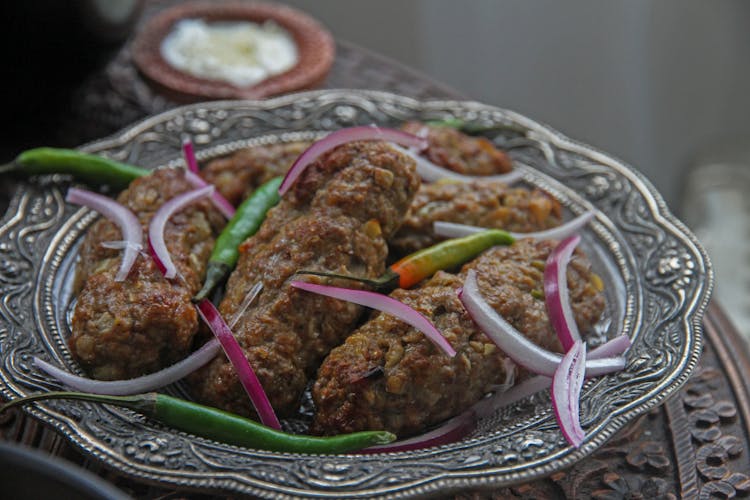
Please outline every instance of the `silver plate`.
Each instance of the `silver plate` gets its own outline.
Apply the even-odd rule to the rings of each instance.
[[[270,496],[363,497],[399,497],[503,486],[536,478],[562,469],[592,453],[633,418],[659,404],[683,384],[695,366],[701,350],[701,320],[712,286],[712,272],[705,252],[686,228],[669,213],[662,199],[640,174],[609,156],[513,112],[473,102],[437,101],[422,102],[386,93],[344,90],[303,93],[260,102],[216,102],[179,108],[145,120],[111,138],[88,145],[85,150],[147,167],[179,163],[181,139],[191,137],[206,160],[249,145],[311,137],[320,131],[371,123],[394,125],[409,119],[439,119],[448,117],[508,126],[496,139],[525,171],[525,181],[551,191],[571,214],[597,209],[597,219],[584,231],[584,246],[607,285],[608,310],[589,340],[594,344],[623,332],[633,340],[625,371],[587,382],[581,404],[582,420],[588,438],[579,450],[568,446],[557,428],[547,395],[534,396],[481,422],[477,432],[461,442],[427,450],[380,455],[322,456],[272,453],[226,445],[171,430],[130,411],[80,402],[49,402],[32,405],[27,411],[60,431],[87,454],[132,477],[165,485]],[[0,307],[0,390],[6,399],[59,388],[33,365],[33,356],[41,356],[81,374],[67,347],[70,284],[77,246],[95,214],[63,203],[69,180],[54,176],[22,183],[0,225],[0,284],[4,293]]]

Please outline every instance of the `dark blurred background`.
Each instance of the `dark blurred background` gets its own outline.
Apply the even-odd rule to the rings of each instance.
[[[31,0],[0,2],[2,60],[6,64],[0,95],[5,116],[0,137],[0,162],[10,161],[20,150],[39,145],[74,145],[62,129],[68,116],[73,113],[72,99],[75,92],[91,74],[101,69],[129,34],[139,11],[139,3],[135,0]]]

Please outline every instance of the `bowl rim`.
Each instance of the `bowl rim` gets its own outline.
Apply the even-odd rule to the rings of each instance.
[[[316,20],[304,12],[282,5],[257,2],[222,2],[216,3],[193,2],[175,5],[158,13],[147,21],[138,31],[132,45],[132,57],[137,68],[157,90],[180,102],[221,99],[257,99],[299,90],[309,89],[323,83],[333,64],[335,53],[335,42],[330,32]],[[258,23],[270,20],[282,27],[293,37],[298,50],[298,59],[295,65],[285,72],[271,76],[251,86],[241,87],[227,82],[197,77],[173,67],[163,58],[160,48],[163,41],[178,21],[190,18],[198,18],[210,21],[249,21]]]

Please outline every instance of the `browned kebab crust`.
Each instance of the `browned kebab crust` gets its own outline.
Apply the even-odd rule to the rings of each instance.
[[[419,332],[389,315],[377,314],[347,338],[345,343],[332,351],[320,367],[313,391],[316,412],[312,429],[314,433],[327,435],[371,429],[384,429],[403,437],[413,434],[462,412],[475,403],[495,385],[504,383],[510,366],[505,355],[479,330],[460,303],[457,294],[469,269],[476,270],[480,289],[491,306],[531,340],[544,348],[560,352],[561,346],[548,321],[544,300],[537,298],[543,287],[543,262],[557,243],[549,241],[522,240],[509,247],[495,247],[465,266],[458,275],[440,272],[417,289],[394,291],[391,296],[410,305],[433,321],[458,353],[450,359]],[[588,330],[598,319],[604,308],[604,298],[593,282],[589,262],[581,252],[576,251],[567,274],[575,319],[582,331]]]
[[[263,145],[242,149],[228,156],[210,161],[201,171],[201,175],[208,183],[213,184],[222,195],[233,205],[237,205],[262,184],[274,177],[284,175],[296,159],[310,145],[304,142],[292,142],[286,143]]]
[[[423,185],[418,192],[400,229],[389,241],[392,253],[402,256],[434,244],[444,239],[435,235],[433,225],[435,221],[454,222],[482,227],[501,229],[514,232],[531,232],[558,226],[562,220],[562,209],[560,203],[542,190],[519,187],[510,187],[500,181],[478,180],[468,183],[436,183]]]
[[[71,326],[72,335],[68,342],[72,353],[94,378],[107,380],[131,378],[155,371],[182,359],[189,354],[198,325],[198,316],[189,298],[201,287],[206,265],[216,236],[224,224],[224,219],[208,200],[202,200],[174,214],[166,225],[165,236],[166,243],[181,278],[171,282],[165,279],[149,256],[139,255],[127,278],[119,283],[114,280],[121,261],[121,251],[103,248],[102,242],[122,240],[122,234],[117,226],[105,218],[98,219],[87,232],[81,247],[76,279],[79,292]],[[119,202],[134,211],[147,235],[149,223],[158,209],[168,200],[193,188],[184,178],[184,171],[180,169],[160,169],[152,174],[135,180],[118,197]]]
[[[461,174],[481,176],[506,173],[512,170],[512,162],[510,158],[504,151],[497,149],[491,141],[483,137],[475,137],[467,135],[454,128],[446,126],[432,126],[419,122],[411,121],[402,125],[402,130],[427,139],[428,146],[422,154],[434,163]]]
[[[391,257],[405,255],[441,241],[433,232],[433,221],[448,221],[520,232],[536,231],[559,225],[563,216],[559,202],[541,190],[508,186],[496,181],[478,180],[471,183],[434,183],[421,186],[399,231],[388,240]],[[202,176],[211,183],[235,206],[261,184],[275,176],[284,175],[296,158],[308,145],[305,141],[255,146],[241,150],[229,156],[211,161],[202,171]],[[446,127],[432,127],[416,122],[408,122],[403,128],[417,134],[422,129],[430,131],[429,139],[433,152],[461,148],[466,152],[461,161],[455,160],[442,164],[447,168],[476,175],[502,173],[510,169],[508,156],[483,139],[480,147],[475,138]],[[439,162],[459,154],[440,152],[433,160]]]
[[[361,315],[361,307],[289,287],[289,282],[295,272],[302,269],[321,270],[373,278],[383,273],[387,251],[385,238],[396,231],[419,185],[413,160],[383,143],[361,142],[344,145],[327,154],[309,167],[275,208],[271,210],[258,233],[243,244],[238,264],[227,284],[227,293],[220,306],[220,312],[232,323],[249,289],[257,282],[263,282],[263,289],[255,303],[237,318],[233,331],[277,412],[287,414],[295,410],[308,381],[325,355],[348,335]],[[189,379],[195,397],[202,402],[244,415],[252,413],[230,363],[221,355]]]

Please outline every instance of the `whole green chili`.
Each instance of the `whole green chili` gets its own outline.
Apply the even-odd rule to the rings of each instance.
[[[13,406],[49,399],[74,399],[115,405],[130,408],[173,428],[206,438],[234,445],[279,452],[291,452],[317,454],[328,454],[345,453],[380,444],[386,444],[395,440],[396,436],[386,431],[366,431],[327,437],[320,437],[292,434],[274,430],[252,420],[227,412],[158,393],[151,393],[128,396],[111,396],[72,392],[54,391],[17,399],[0,408],[0,413]]]
[[[511,245],[515,240],[508,232],[497,229],[490,229],[459,238],[450,239],[408,255],[390,266],[382,276],[373,280],[369,279],[331,273],[314,271],[299,271],[298,274],[308,274],[336,278],[350,279],[368,284],[379,290],[389,290],[398,286],[402,288],[409,288],[438,271],[454,268],[474,258],[487,249],[497,245]]]
[[[0,173],[15,173],[25,175],[54,174],[69,174],[84,182],[101,184],[105,183],[115,187],[126,187],[133,179],[150,174],[150,170],[120,162],[99,156],[69,149],[41,147],[22,152],[12,163],[0,167]]]
[[[235,266],[239,256],[239,245],[246,239],[257,232],[268,211],[279,202],[278,189],[283,179],[282,177],[275,177],[262,185],[238,207],[235,214],[218,237],[208,262],[205,281],[203,287],[193,298],[193,302],[198,302],[209,296],[214,288],[220,284]]]

